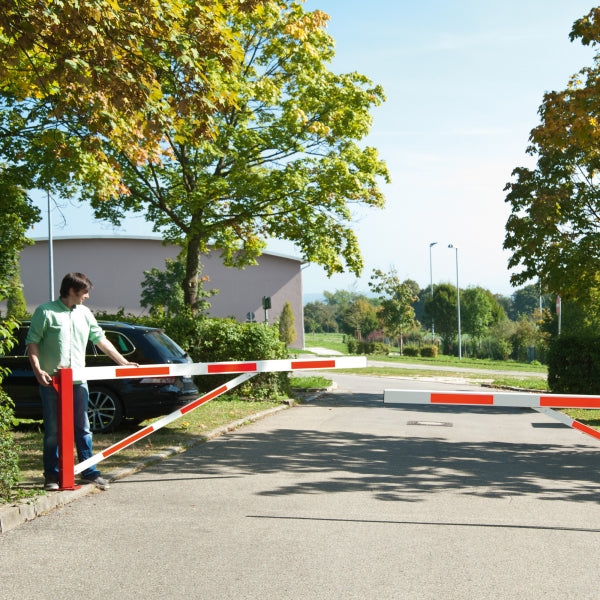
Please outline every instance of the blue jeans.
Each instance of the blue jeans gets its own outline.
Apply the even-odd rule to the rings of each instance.
[[[44,477],[58,480],[58,394],[52,386],[40,386],[40,394],[42,402],[44,425],[43,457]],[[92,447],[92,434],[87,413],[89,394],[87,383],[73,385],[74,438],[79,463],[93,456]],[[82,472],[82,478],[95,479],[101,473],[93,466]]]

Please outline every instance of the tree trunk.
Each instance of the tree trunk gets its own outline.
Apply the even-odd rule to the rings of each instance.
[[[199,253],[200,241],[197,236],[193,236],[188,239],[186,257],[186,268],[185,279],[183,283],[184,299],[186,306],[191,308],[194,315],[198,310],[198,278],[200,263]]]

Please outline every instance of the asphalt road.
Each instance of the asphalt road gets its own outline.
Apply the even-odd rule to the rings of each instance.
[[[303,405],[276,414],[115,482],[109,491],[92,494],[0,536],[0,599],[112,598],[271,599],[598,599],[600,554],[599,443],[534,411],[512,409],[381,405],[381,391],[386,387],[450,389],[441,383],[334,374],[338,389]]]

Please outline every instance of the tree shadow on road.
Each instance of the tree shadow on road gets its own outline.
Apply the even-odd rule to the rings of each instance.
[[[235,434],[189,450],[182,455],[152,467],[156,472],[198,474],[206,476],[230,476],[234,473],[245,475],[284,472],[289,475],[278,487],[258,492],[263,496],[368,491],[381,501],[419,502],[436,490],[483,497],[530,496],[550,501],[555,500],[599,503],[600,472],[597,468],[598,454],[595,449],[584,445],[567,448],[551,444],[487,442],[455,442],[439,437],[407,437],[358,433],[347,431],[322,431],[285,428],[264,433],[246,429],[238,430]],[[344,394],[324,397],[318,402],[319,406],[375,405],[375,398],[367,399]],[[455,407],[436,407],[436,411],[456,412],[461,409]],[[473,411],[505,411],[505,409],[468,408]],[[522,409],[507,409],[513,412],[527,412]]]

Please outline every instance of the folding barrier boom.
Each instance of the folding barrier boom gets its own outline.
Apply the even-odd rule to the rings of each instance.
[[[202,363],[144,365],[137,367],[120,367],[116,366],[79,368],[75,369],[60,368],[58,374],[53,380],[53,384],[59,395],[59,489],[76,489],[74,475],[81,472],[154,432],[180,417],[228,391],[260,373],[347,368],[362,368],[366,366],[366,357],[337,357],[333,358],[294,360],[278,360]],[[198,398],[180,409],[116,443],[102,452],[74,466],[73,395],[73,381],[83,381],[128,378],[141,378],[151,376],[183,376],[221,374],[230,374],[241,373],[238,377]]]
[[[586,395],[573,395],[569,396],[561,395],[507,392],[485,393],[470,391],[455,392],[445,391],[386,389],[384,393],[384,404],[442,404],[480,406],[531,408],[555,419],[568,426],[600,440],[600,432],[553,409],[558,408],[600,409],[600,396]]]

